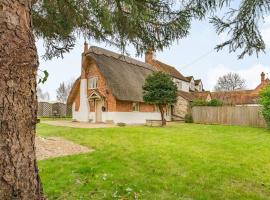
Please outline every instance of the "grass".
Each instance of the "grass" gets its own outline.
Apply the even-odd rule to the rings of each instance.
[[[270,199],[270,133],[263,129],[232,126],[227,126],[184,124],[176,124],[163,128],[137,127],[128,127],[97,129],[78,129],[63,127],[56,127],[43,124],[38,125],[38,134],[45,137],[54,136],[60,136],[78,143],[96,149],[94,153],[57,158],[39,162],[39,166],[45,192],[50,200],[57,199],[74,200],[103,199],[107,200],[116,199],[174,200],[259,200]]]

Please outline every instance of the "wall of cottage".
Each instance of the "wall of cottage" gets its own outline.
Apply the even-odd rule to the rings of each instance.
[[[174,106],[173,111],[173,115],[178,116],[176,117],[184,118],[186,114],[187,114],[191,113],[190,102],[182,97],[180,96],[178,96],[177,99],[177,101]]]

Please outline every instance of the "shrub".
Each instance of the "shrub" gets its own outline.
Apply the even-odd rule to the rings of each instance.
[[[191,103],[191,104],[192,107],[197,106],[221,106],[223,105],[222,101],[221,101],[217,99],[212,99],[212,100],[208,102],[204,100],[196,99]]]
[[[191,104],[191,106],[207,106],[207,102],[205,100],[195,99]]]
[[[270,85],[268,86],[260,92],[260,97],[259,102],[262,106],[262,114],[267,124],[268,128],[270,128]]]
[[[207,105],[210,106],[222,106],[223,102],[217,99],[213,99],[209,102],[208,103]]]
[[[126,126],[126,123],[125,123],[119,122],[121,123],[117,123],[117,124],[119,127],[123,127]]]
[[[185,123],[193,123],[193,118],[191,114],[186,114],[184,119]]]

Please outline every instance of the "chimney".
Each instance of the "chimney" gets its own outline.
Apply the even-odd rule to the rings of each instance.
[[[145,63],[151,64],[153,60],[153,50],[152,49],[148,49],[145,54]]]
[[[261,74],[261,83],[264,83],[265,81],[265,73],[263,71]]]
[[[85,54],[88,50],[88,44],[85,40],[84,45],[84,52]]]

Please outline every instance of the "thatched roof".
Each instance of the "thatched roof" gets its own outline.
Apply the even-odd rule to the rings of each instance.
[[[109,51],[102,48],[92,46],[86,54],[86,58],[87,57],[92,60],[96,63],[99,70],[104,77],[109,88],[116,99],[126,101],[130,101],[143,102],[143,87],[146,77],[154,71],[156,71],[151,65],[144,63],[126,56]],[[75,84],[76,88],[73,87],[68,99],[69,103],[74,101],[74,97],[77,90],[78,93],[79,86]]]
[[[70,105],[73,103],[80,89],[80,76],[74,83],[70,92],[67,100],[67,104]]]

